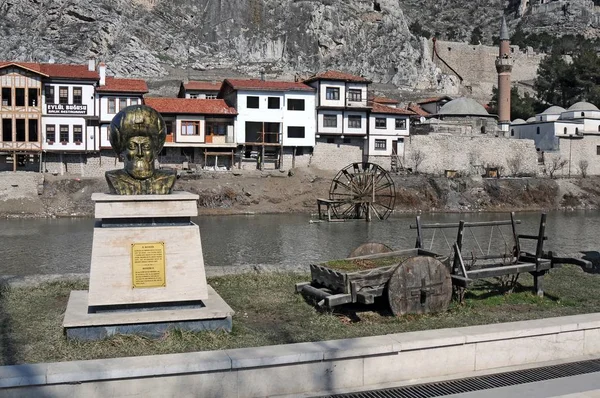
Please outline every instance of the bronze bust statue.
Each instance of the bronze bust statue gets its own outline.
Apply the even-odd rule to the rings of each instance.
[[[156,194],[170,194],[176,179],[176,172],[171,170],[156,170],[154,164],[156,158],[162,149],[166,138],[166,125],[160,114],[152,108],[142,105],[133,105],[123,109],[114,117],[110,125],[109,139],[112,147],[124,162],[124,169],[108,171],[105,175],[111,193],[121,195]]]

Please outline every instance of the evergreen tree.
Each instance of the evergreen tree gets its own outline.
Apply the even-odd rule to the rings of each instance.
[[[541,61],[537,72],[537,76],[534,82],[534,88],[537,93],[538,99],[549,104],[558,105],[565,107],[569,105],[572,87],[568,85],[572,83],[572,77],[568,75],[569,66],[564,59],[562,55],[557,52],[553,52]]]
[[[520,118],[525,120],[532,116],[540,112],[542,107],[544,106],[526,92],[522,97],[519,93],[517,87],[511,87],[511,118],[512,120]],[[497,114],[498,110],[498,89],[493,86],[492,97],[488,105],[491,114]]]
[[[471,33],[470,44],[475,45],[481,44],[482,39],[482,35],[483,33],[480,27],[478,26],[476,27],[475,27]]]

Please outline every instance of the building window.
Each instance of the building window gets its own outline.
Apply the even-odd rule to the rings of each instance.
[[[52,143],[57,141],[56,138],[56,134],[55,125],[46,125],[46,141],[48,142],[52,142]]]
[[[26,142],[25,119],[17,119],[15,120],[16,128],[16,141],[19,142]]]
[[[133,105],[137,105],[141,103],[140,102],[138,98],[131,98],[130,102],[132,106]]]
[[[173,134],[173,122],[169,120],[170,121],[165,121],[166,131],[167,134]]]
[[[345,137],[344,139],[343,137],[343,143],[346,144],[350,144],[352,143],[352,139],[350,138]]]
[[[73,128],[73,141],[77,143],[78,142],[82,142],[83,140],[82,125],[74,125]]]
[[[119,101],[119,111],[120,111],[127,107],[127,98],[120,98]]]
[[[55,102],[55,93],[54,86],[45,86],[45,98],[46,104],[54,104]]]
[[[536,130],[536,134],[540,134],[540,127],[537,127]]]
[[[329,144],[334,144],[335,142],[335,138],[327,138],[326,141]]]
[[[340,94],[340,89],[336,87],[326,87],[326,99],[329,100],[339,100]]]
[[[579,135],[579,128],[576,128],[575,130],[575,134],[578,135]]]
[[[305,103],[304,99],[288,99],[287,104],[287,109],[289,110],[300,111],[304,111],[305,109]]]
[[[68,104],[68,87],[61,86],[60,88],[59,86],[59,104]]]
[[[3,87],[2,90],[2,106],[12,106],[12,90],[11,88]]]
[[[278,97],[268,97],[268,109],[280,109],[280,98]]]
[[[375,118],[375,128],[380,129],[385,129],[386,127],[386,118]]]
[[[406,119],[395,119],[395,129],[398,130],[406,130]]]
[[[80,87],[73,87],[73,103],[76,104],[82,104],[82,88]]]
[[[514,136],[514,129],[511,129],[511,136]]]
[[[39,105],[38,96],[38,89],[34,88],[29,88],[28,91],[28,106],[30,106],[34,107],[38,105]]]
[[[2,141],[9,142],[13,141],[12,123],[12,119],[4,118],[2,120]]]
[[[564,134],[567,134],[568,131],[566,126],[564,129]]]
[[[39,141],[38,132],[38,119],[29,119],[28,122],[28,141],[31,142],[37,142]]]
[[[67,125],[60,125],[60,142],[69,142],[69,126]]]
[[[387,142],[387,140],[381,139],[376,139],[374,144],[375,144],[374,148],[376,149],[374,150],[386,150]]]
[[[182,128],[181,133],[183,135],[199,135],[200,133],[200,121],[182,121],[181,128]]]
[[[305,138],[305,127],[302,127],[288,126],[288,138]]]
[[[18,107],[24,107],[25,105],[25,89],[23,88],[16,88],[15,91],[15,105]]]
[[[581,116],[584,117],[585,115],[585,113],[583,112],[581,112]]]
[[[348,101],[357,102],[363,101],[362,100],[362,90],[356,89],[349,89],[348,92]]]
[[[248,96],[247,99],[247,108],[259,109],[259,97],[253,96]]]
[[[108,113],[111,114],[117,113],[116,112],[116,99],[114,98],[108,98]]]
[[[597,148],[597,155],[600,155],[600,145],[598,145]]]
[[[361,128],[361,116],[351,115],[349,116],[348,117],[348,127],[351,128]]]
[[[325,127],[336,128],[337,126],[337,115],[323,115],[323,126]]]
[[[217,95],[215,94],[206,94],[205,98],[208,99],[217,99]]]

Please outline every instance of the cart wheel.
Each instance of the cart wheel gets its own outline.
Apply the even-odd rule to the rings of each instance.
[[[350,252],[348,258],[356,257],[373,254],[388,253],[392,251],[392,249],[381,243],[371,242],[362,244]]]
[[[426,256],[416,256],[408,259],[401,263],[392,274],[388,283],[388,301],[393,314],[397,316],[408,314],[419,314],[446,311],[452,296],[452,283],[450,273],[445,265],[435,258]]]

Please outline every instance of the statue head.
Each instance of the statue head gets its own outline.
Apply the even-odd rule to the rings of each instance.
[[[135,179],[142,180],[152,177],[155,173],[154,162],[163,147],[166,137],[166,125],[160,114],[152,108],[142,105],[135,105],[124,108],[111,121],[109,138],[111,145],[124,162],[126,172]]]

